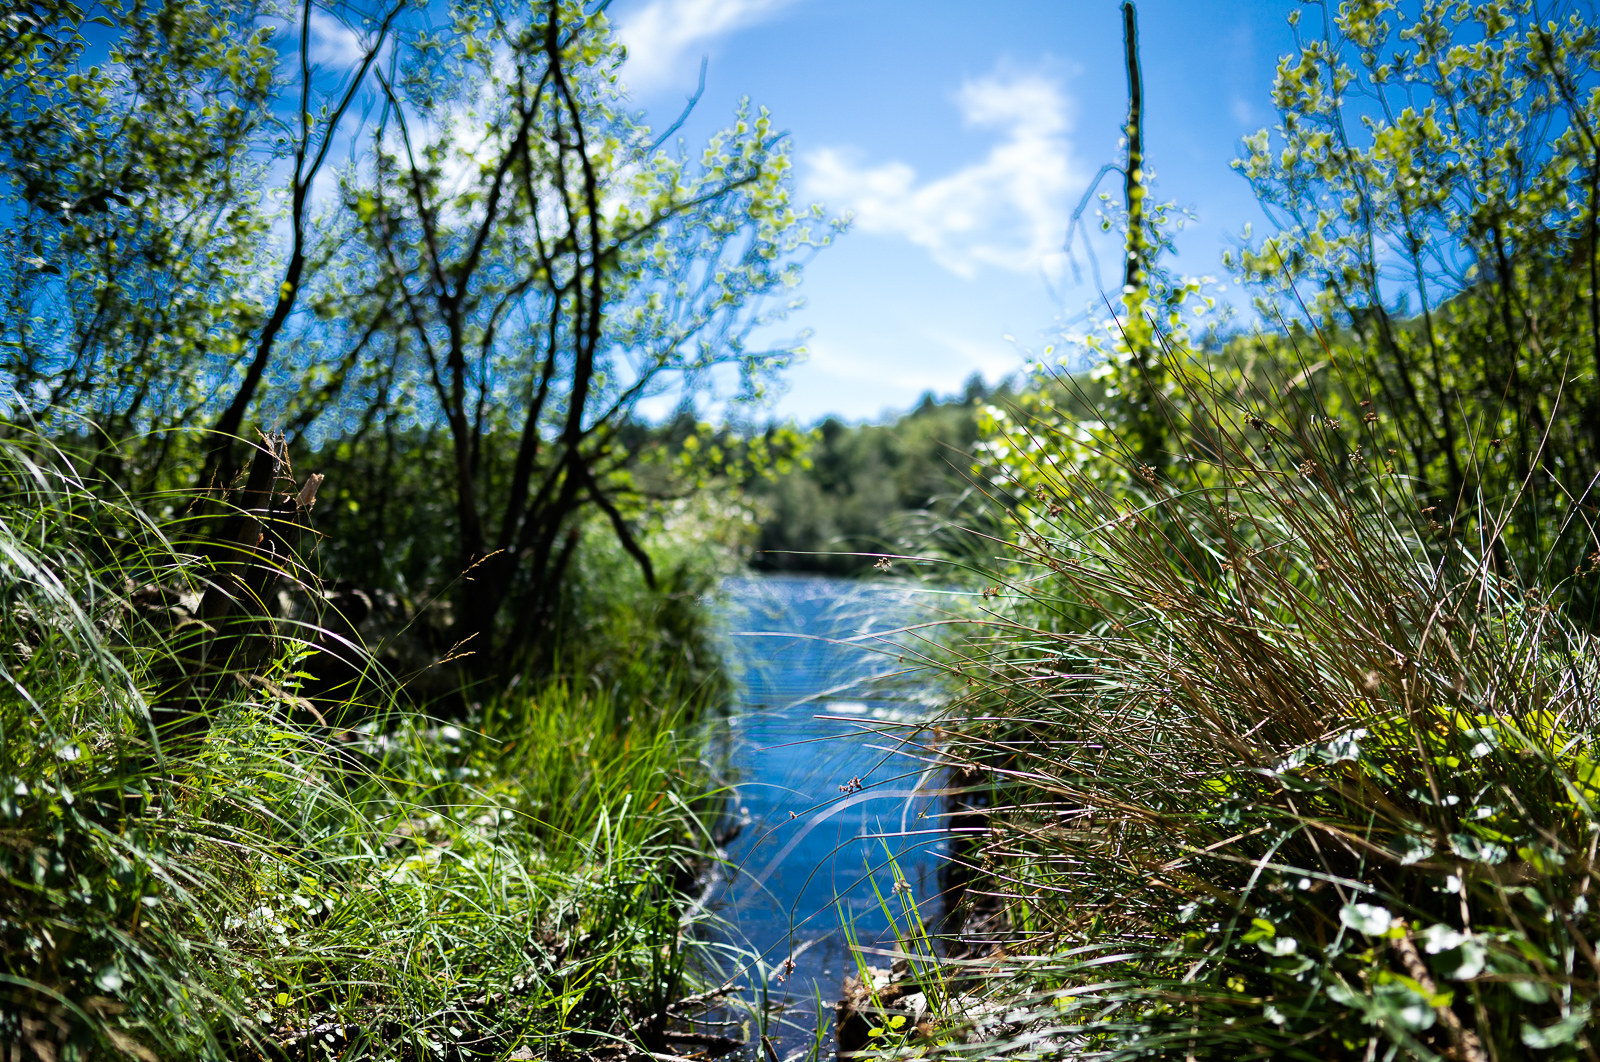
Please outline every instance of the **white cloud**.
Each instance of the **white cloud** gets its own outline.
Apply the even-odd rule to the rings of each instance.
[[[310,60],[313,65],[343,69],[356,65],[366,54],[361,36],[340,20],[320,10],[313,9],[310,14]]]
[[[985,265],[1016,272],[1055,270],[1074,199],[1085,179],[1072,155],[1068,100],[1059,81],[1037,73],[1000,72],[964,83],[953,98],[966,125],[999,130],[1001,137],[984,158],[946,175],[922,179],[913,166],[896,160],[875,165],[859,164],[856,153],[827,147],[806,155],[805,197],[824,200],[831,209],[854,211],[856,227],[865,232],[901,237],[927,250],[940,265],[963,277],[972,277]]]
[[[920,376],[924,375],[883,358],[863,357],[856,352],[839,349],[831,342],[814,337],[806,342],[807,353],[806,366],[832,379],[869,385],[900,392],[915,390]]]
[[[617,34],[629,51],[624,78],[634,90],[643,90],[658,86],[679,71],[686,53],[697,45],[769,18],[792,0],[651,0],[645,6],[623,18]]]
[[[897,350],[873,349],[869,354],[854,348],[858,345],[847,341],[843,345],[814,337],[807,342],[808,356],[804,367],[808,375],[819,375],[837,383],[859,386],[872,411],[907,402],[928,391],[938,394],[956,393],[975,371],[994,382],[1023,368],[1025,360],[1016,347],[1002,338],[926,329],[910,347]],[[842,396],[836,394],[833,400],[840,403]]]
[[[935,331],[930,329],[923,334],[928,343],[945,349],[955,356],[946,375],[948,379],[938,387],[944,391],[953,391],[956,386],[949,381],[959,372],[959,383],[963,383],[975,371],[993,383],[1022,369],[1028,361],[1025,354],[1010,337],[990,336],[976,338],[951,331]]]

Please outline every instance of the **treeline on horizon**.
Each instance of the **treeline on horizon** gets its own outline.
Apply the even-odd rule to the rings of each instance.
[[[1013,383],[1005,380],[992,389],[976,374],[957,396],[937,397],[929,391],[908,411],[873,422],[848,424],[835,417],[825,418],[810,431],[796,461],[786,469],[753,480],[746,488],[756,505],[757,521],[749,563],[757,571],[859,575],[871,569],[880,555],[925,549],[937,535],[974,511],[973,498],[991,487],[974,463],[986,404],[1014,398]]]

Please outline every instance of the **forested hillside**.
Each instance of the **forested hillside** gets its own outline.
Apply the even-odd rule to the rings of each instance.
[[[924,539],[970,506],[974,491],[981,495],[987,484],[975,473],[973,456],[984,404],[1011,398],[1008,387],[991,394],[980,379],[972,380],[960,398],[941,401],[928,394],[909,412],[880,424],[848,425],[830,417],[814,429],[799,465],[773,478],[752,484],[752,494],[762,507],[751,565],[759,570],[858,574],[871,568],[878,554],[920,549]]]

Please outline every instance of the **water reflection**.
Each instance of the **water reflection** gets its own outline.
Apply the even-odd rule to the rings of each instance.
[[[921,626],[938,619],[943,597],[910,587],[821,577],[769,576],[729,579],[720,612],[728,653],[740,684],[736,705],[721,734],[743,829],[727,846],[733,873],[713,897],[730,943],[755,950],[772,973],[771,1002],[787,1015],[769,1031],[781,1058],[797,1053],[813,1040],[817,1000],[830,1008],[844,977],[855,970],[840,923],[847,920],[858,940],[869,947],[888,947],[893,937],[877,896],[893,897],[892,857],[930,926],[939,918],[938,865],[944,846],[938,772],[896,749],[928,750],[930,733],[920,725],[931,716],[938,696],[933,676],[916,668],[917,647],[929,636]]]

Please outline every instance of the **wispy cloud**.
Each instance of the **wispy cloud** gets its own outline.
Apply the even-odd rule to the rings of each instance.
[[[1018,371],[1026,362],[1016,346],[998,337],[928,329],[903,350],[886,350],[877,345],[869,352],[858,349],[856,344],[815,337],[807,341],[807,371],[840,382],[862,386],[872,394],[872,400],[886,406],[908,401],[925,392],[950,393],[975,372],[994,382]]]
[[[830,341],[813,337],[806,344],[808,365],[829,377],[853,383],[868,384],[900,390],[915,389],[917,382],[905,370],[904,366],[894,365],[881,358],[862,358],[858,352],[844,349]]]
[[[962,277],[973,277],[985,265],[1022,273],[1049,267],[1059,253],[1075,193],[1086,180],[1074,158],[1070,138],[1070,103],[1059,81],[1043,74],[1003,70],[962,84],[953,99],[966,125],[997,130],[1001,138],[981,160],[942,176],[923,178],[912,165],[897,161],[862,165],[856,152],[828,147],[806,155],[805,197],[824,200],[831,209],[853,211],[858,230],[901,237],[927,250],[938,263]]]
[[[660,85],[684,66],[683,61],[696,46],[771,17],[793,0],[652,0],[636,11],[624,16],[617,34],[629,51],[624,79],[634,90],[646,90]]]
[[[1018,372],[1028,362],[1023,351],[1010,336],[1001,337],[985,334],[970,336],[957,331],[935,331],[930,329],[924,332],[924,338],[932,346],[949,352],[951,365],[970,373],[975,371],[991,381],[996,381]]]
[[[340,20],[320,10],[313,9],[310,14],[310,61],[316,66],[343,69],[356,65],[365,55],[365,48],[361,36]]]

